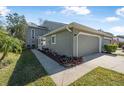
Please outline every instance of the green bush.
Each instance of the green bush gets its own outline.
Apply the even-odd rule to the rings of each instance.
[[[119,48],[123,48],[122,47],[124,44],[124,42],[119,42]]]
[[[107,53],[111,53],[116,51],[118,46],[115,44],[107,44],[109,45],[104,45],[104,49]]]

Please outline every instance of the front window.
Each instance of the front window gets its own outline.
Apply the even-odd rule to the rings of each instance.
[[[30,30],[32,31],[32,39],[35,39],[35,30],[34,29]]]
[[[52,35],[51,38],[51,44],[56,44],[56,35]]]
[[[41,40],[41,45],[46,45],[46,40],[47,39],[43,38]]]

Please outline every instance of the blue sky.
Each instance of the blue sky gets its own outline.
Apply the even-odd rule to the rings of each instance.
[[[20,6],[13,6],[9,7],[4,7],[4,10],[2,7],[2,9],[0,8],[1,13],[4,15],[5,15],[9,12],[16,12],[20,14],[25,16],[28,22],[33,22],[38,24],[39,22],[39,18],[43,20],[48,20],[60,22],[66,23],[77,22],[90,27],[97,29],[101,29],[105,31],[110,32],[116,35],[121,34],[121,35],[123,34],[124,36],[124,7],[114,6],[108,6],[86,7],[72,7],[54,6],[26,6],[28,7]]]

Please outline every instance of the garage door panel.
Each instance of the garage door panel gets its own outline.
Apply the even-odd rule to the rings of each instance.
[[[89,36],[83,35],[79,35],[78,40],[78,55],[81,56],[89,55],[90,54],[99,52],[99,38],[97,37]]]

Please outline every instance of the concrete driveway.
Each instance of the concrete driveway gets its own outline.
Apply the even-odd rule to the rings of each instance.
[[[97,53],[99,54],[95,54],[88,56],[84,57],[84,59],[85,63],[84,64],[86,63],[87,65],[96,66],[96,67],[99,66],[113,70],[118,71],[116,72],[124,73],[124,56],[118,56],[109,54]]]
[[[67,69],[60,65],[58,63],[46,56],[42,53],[36,50],[32,50],[32,51],[35,55],[44,68],[52,79],[53,79],[57,86],[58,85],[68,85],[78,79],[82,76],[99,66],[106,68],[122,73],[124,73],[124,56],[117,56],[104,54],[100,53],[96,54],[93,54],[89,56],[84,57],[84,62],[81,64],[77,66]]]

